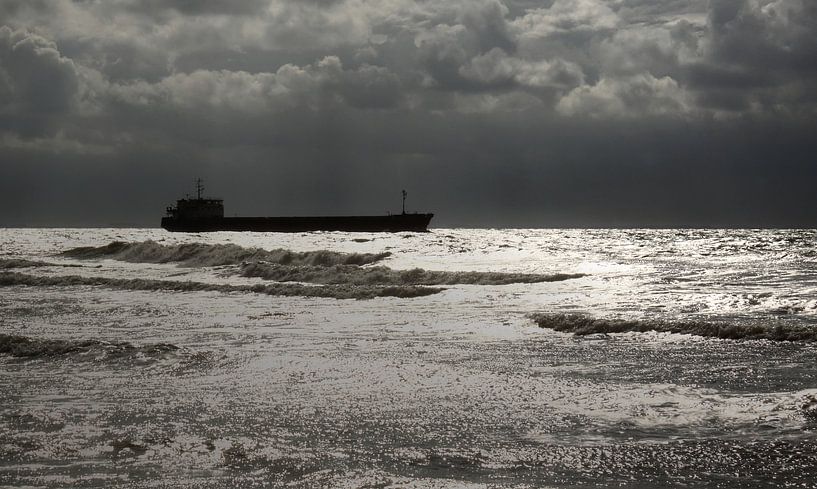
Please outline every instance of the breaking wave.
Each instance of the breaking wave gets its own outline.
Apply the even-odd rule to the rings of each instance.
[[[14,272],[0,272],[0,286],[101,286],[119,289],[151,291],[207,291],[230,292],[249,292],[277,296],[317,297],[343,299],[370,299],[378,297],[387,297],[410,298],[425,296],[440,292],[445,289],[427,287],[409,286],[390,286],[386,287],[351,285],[332,285],[312,286],[297,284],[278,284],[235,285],[185,281],[158,280],[146,279],[123,279],[103,277],[87,277],[74,275],[64,276],[36,276]]]
[[[352,265],[335,265],[327,267],[303,266],[296,267],[285,265],[252,262],[242,264],[240,274],[246,277],[258,277],[279,282],[303,282],[323,284],[384,285],[448,285],[463,284],[486,285],[503,285],[517,283],[535,283],[559,281],[585,276],[582,274],[534,274],[487,272],[435,271],[417,268],[409,270],[396,270],[382,266],[364,268]]]
[[[180,347],[166,343],[150,344],[139,346],[126,342],[109,342],[98,340],[72,340],[38,339],[15,335],[0,334],[0,354],[21,358],[39,358],[71,355],[76,356],[89,356],[97,359],[101,356],[108,358],[116,358],[142,356],[148,358],[158,358],[175,351]]]
[[[269,251],[258,248],[246,248],[231,244],[213,244],[195,243],[172,245],[164,245],[150,240],[132,243],[115,241],[103,246],[74,248],[63,252],[62,256],[79,259],[91,259],[106,258],[135,263],[179,263],[189,267],[234,265],[249,261],[261,261],[283,265],[301,266],[366,265],[380,261],[390,256],[390,252],[374,253],[343,253],[324,250],[301,252],[279,249]]]
[[[254,277],[279,282],[298,282],[314,284],[357,287],[380,286],[392,286],[377,292],[382,294],[409,297],[431,293],[425,290],[403,289],[393,289],[399,287],[426,285],[430,286],[464,284],[483,285],[501,285],[517,283],[535,283],[559,281],[580,277],[584,274],[534,274],[491,272],[432,271],[418,268],[407,270],[396,270],[383,266],[364,267],[378,262],[390,256],[390,252],[376,253],[343,253],[325,250],[301,252],[279,249],[270,251],[257,248],[246,248],[231,244],[210,244],[196,243],[173,245],[166,245],[150,241],[132,243],[116,241],[103,246],[74,248],[60,254],[65,257],[80,259],[92,259],[105,258],[138,263],[177,263],[190,267],[240,265],[239,273],[246,277]],[[329,297],[354,298],[361,294],[366,298],[379,296],[364,288],[353,291],[324,291]],[[276,292],[276,295],[315,295],[314,286],[304,290],[296,293]]]
[[[661,332],[693,335],[723,339],[788,341],[817,342],[817,329],[776,323],[744,322],[675,321],[646,319],[642,320],[610,319],[599,319],[580,314],[535,313],[529,316],[539,327],[581,335],[634,332]]]
[[[231,244],[210,244],[196,243],[173,245],[166,245],[150,241],[132,243],[116,241],[103,246],[74,248],[60,254],[65,257],[80,259],[92,259],[105,258],[138,263],[177,263],[190,267],[240,265],[240,274],[246,277],[255,277],[278,282],[299,282],[324,285],[373,286],[453,285],[457,284],[496,285],[550,282],[582,277],[584,274],[534,274],[491,272],[432,271],[418,268],[407,270],[396,270],[383,266],[364,267],[378,262],[390,256],[390,252],[376,253],[343,253],[325,250],[301,252],[279,249],[270,251],[257,248],[246,248]]]

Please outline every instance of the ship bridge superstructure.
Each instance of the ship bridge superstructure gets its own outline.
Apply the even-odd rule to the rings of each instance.
[[[166,209],[168,217],[176,219],[189,220],[194,220],[220,218],[224,218],[224,210],[223,199],[203,197],[204,186],[200,178],[196,180],[196,190],[197,194],[196,198],[186,198],[177,200],[175,207],[171,206]]]

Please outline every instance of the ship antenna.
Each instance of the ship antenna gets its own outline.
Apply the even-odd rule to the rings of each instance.
[[[196,183],[197,197],[198,201],[202,199],[202,193],[204,189],[203,183],[201,178],[197,178]]]
[[[405,202],[407,195],[407,194],[406,190],[402,190],[402,214],[405,214]]]

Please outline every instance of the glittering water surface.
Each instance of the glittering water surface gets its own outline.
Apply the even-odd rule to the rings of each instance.
[[[273,233],[170,234],[160,230],[104,229],[0,230],[0,485],[34,487],[581,487],[815,487],[817,452],[817,232],[810,230],[435,230],[427,234]]]

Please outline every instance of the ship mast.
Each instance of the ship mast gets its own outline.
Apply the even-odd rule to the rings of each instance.
[[[406,189],[405,191],[403,188],[402,193],[402,214],[405,214],[405,202],[407,195]]]
[[[201,178],[197,178],[196,181],[197,200],[201,200],[202,198],[202,194],[204,189],[203,182]]]

